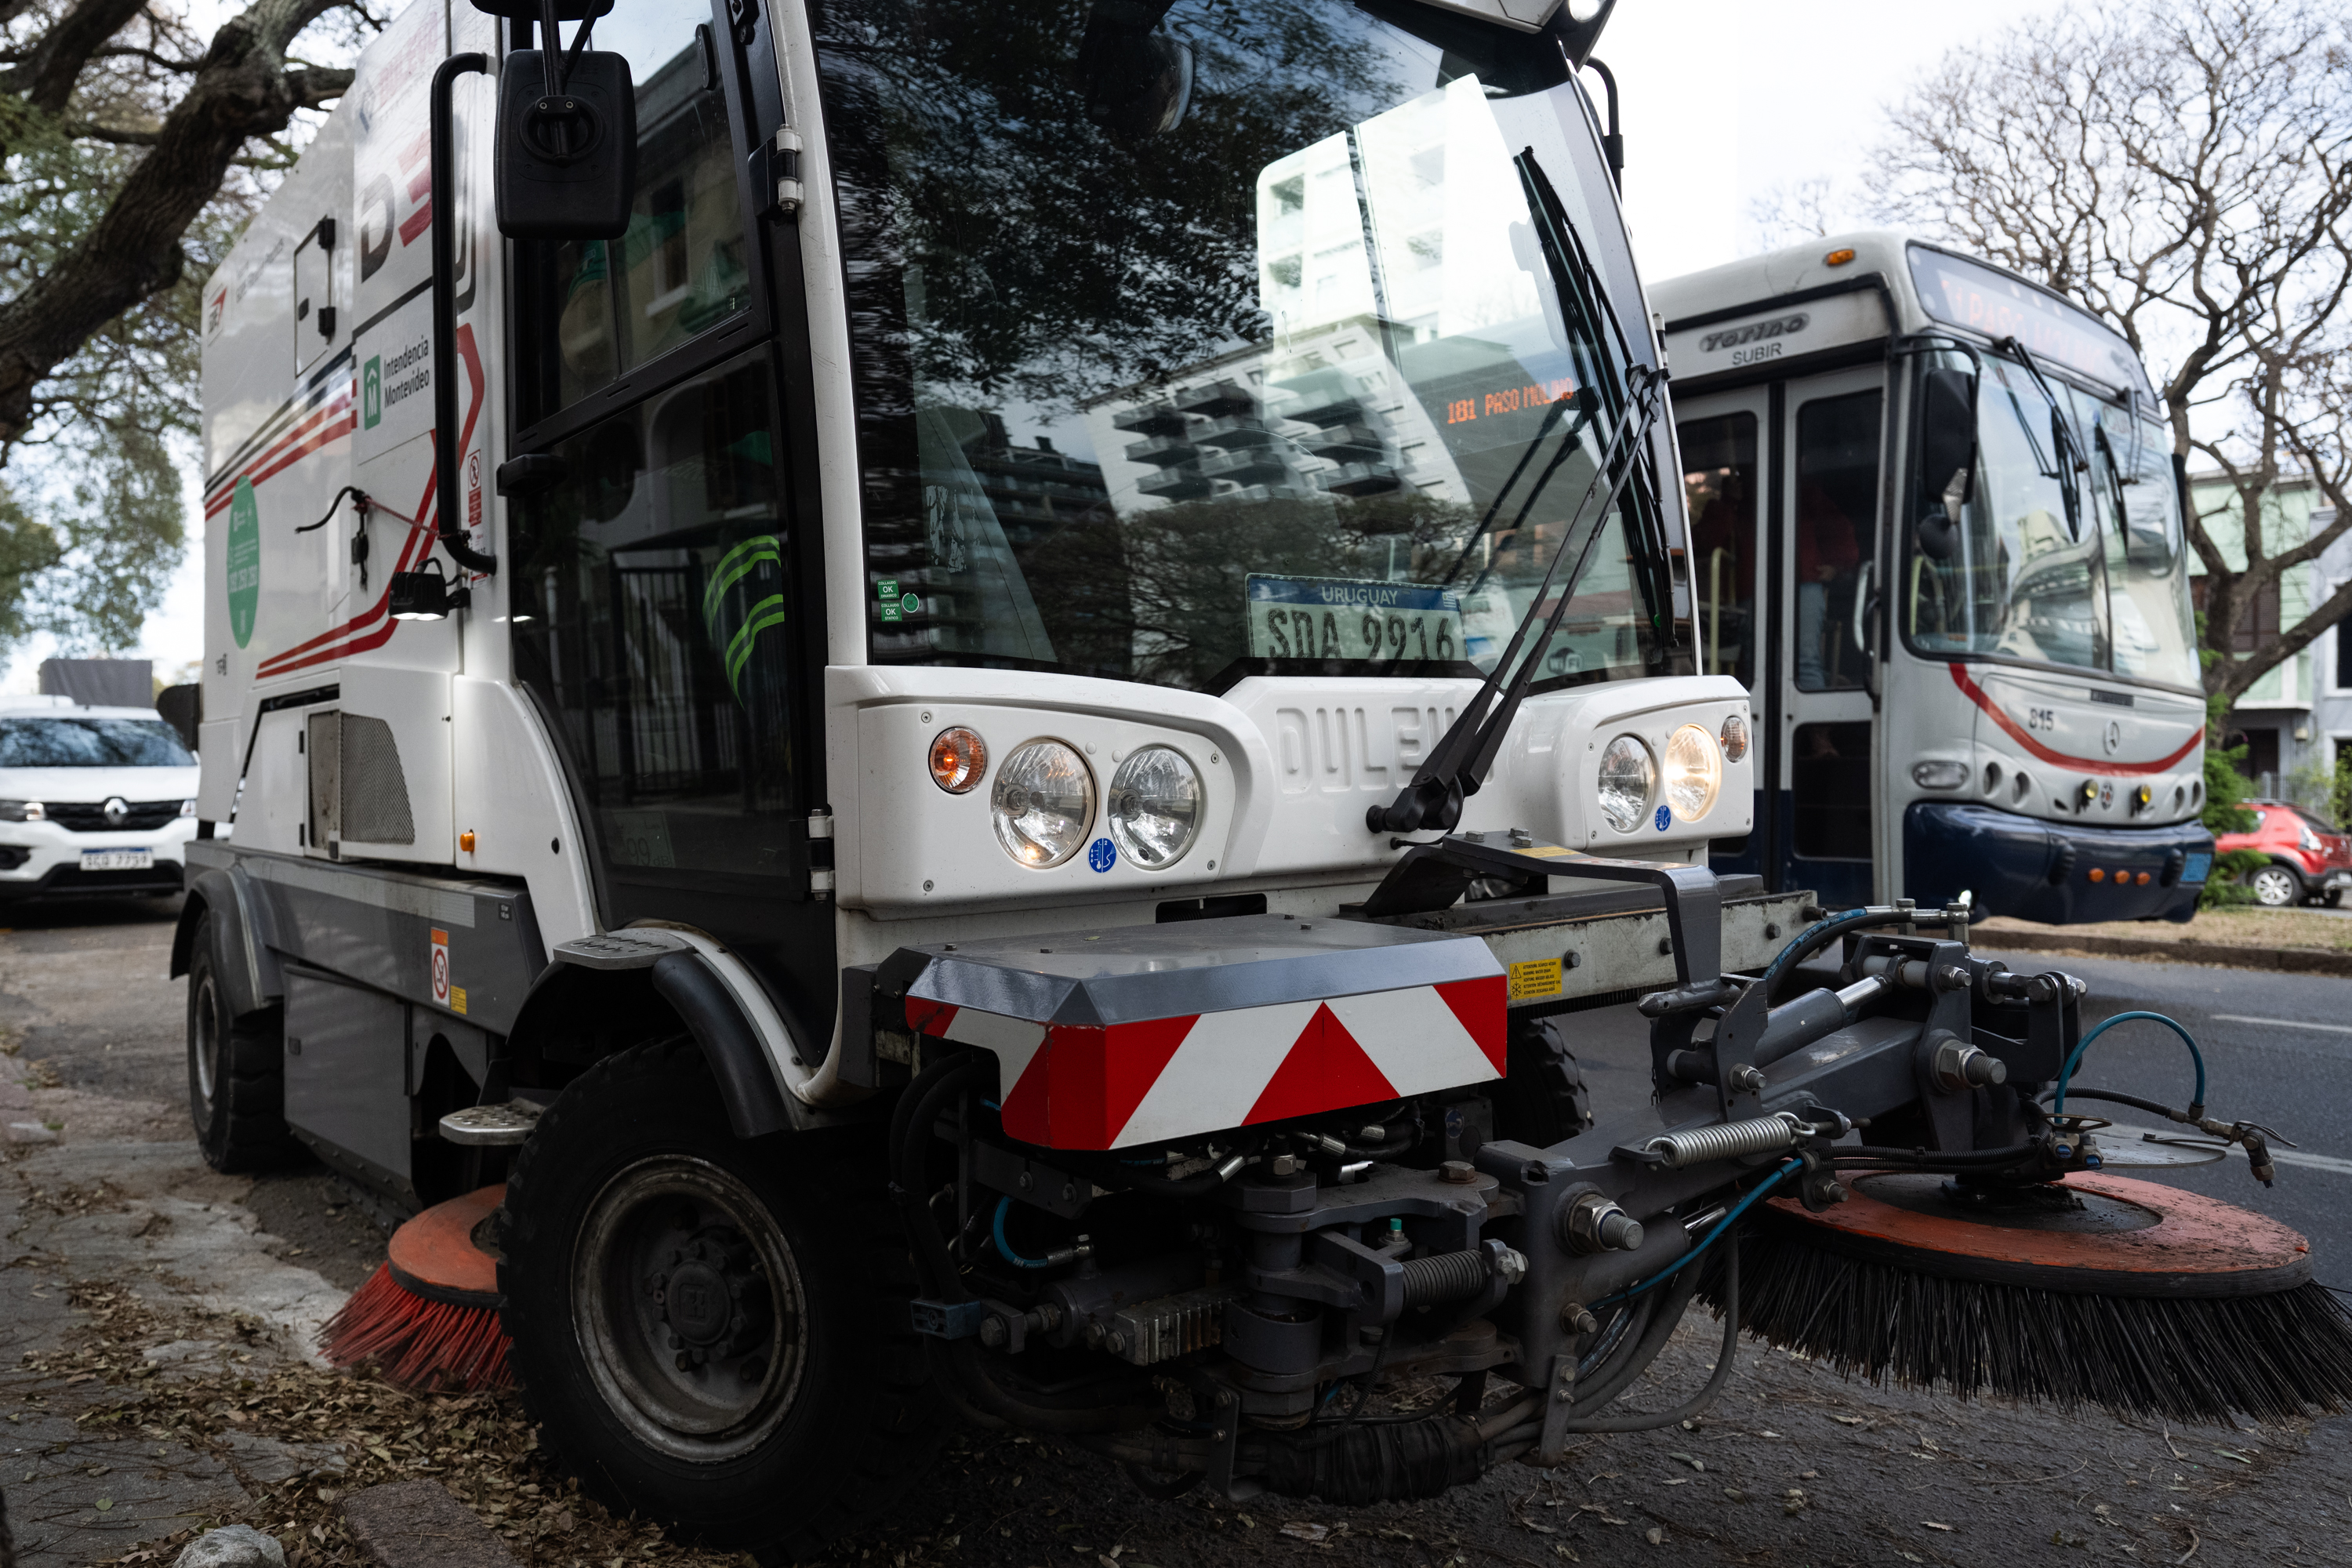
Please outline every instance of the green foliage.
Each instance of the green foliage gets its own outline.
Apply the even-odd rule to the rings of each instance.
[[[2252,792],[2252,781],[2241,770],[2248,751],[2244,744],[2226,749],[2219,744],[2221,720],[2229,700],[2218,695],[2207,697],[2209,718],[2203,764],[2204,803],[2200,816],[2206,828],[2218,837],[2251,831],[2256,825],[2255,816],[2242,804]],[[2267,857],[2256,851],[2241,849],[2218,853],[2197,902],[2200,910],[2248,904],[2254,899],[2245,877],[2267,862]],[[2203,616],[2199,617],[2201,642]]]
[[[2352,821],[2352,746],[2344,746],[2337,751],[2329,800],[2329,817],[2340,826]]]

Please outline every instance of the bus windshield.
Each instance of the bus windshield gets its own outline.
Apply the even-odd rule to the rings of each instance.
[[[2200,678],[2181,515],[2171,468],[2169,429],[2149,416],[2060,381],[2037,379],[2017,360],[1987,354],[1978,391],[1978,465],[1969,497],[1940,560],[1921,539],[1942,536],[1934,520],[1914,532],[1906,603],[1913,647],[1928,656],[1989,655],[2094,670],[2183,688],[2197,688]]]
[[[1631,365],[1655,363],[1631,260],[1586,112],[1557,42],[1402,0],[1278,0],[1241,9],[1214,1],[838,0],[814,13],[851,295],[872,658],[1062,670],[1216,691],[1252,673],[1473,674],[1493,666],[1570,523],[1622,410]],[[1647,469],[1612,514],[1538,679],[1554,685],[1688,669],[1689,628],[1675,619],[1661,499]]]

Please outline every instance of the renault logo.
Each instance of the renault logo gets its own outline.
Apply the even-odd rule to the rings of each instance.
[[[130,805],[121,796],[109,798],[103,805],[102,814],[110,826],[119,827],[127,820],[130,814]]]

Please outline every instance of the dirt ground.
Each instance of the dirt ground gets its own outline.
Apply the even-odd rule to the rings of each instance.
[[[2352,913],[2316,909],[2285,910],[2243,907],[2201,910],[2189,922],[2176,924],[2163,921],[2091,922],[2063,928],[2065,934],[2168,942],[2196,942],[2262,948],[2293,948],[2338,952],[2352,951]],[[2055,928],[2005,917],[1995,917],[1972,927],[1972,940],[1980,945],[1998,946],[2002,933],[2052,933]]]
[[[344,1491],[378,1480],[426,1475],[443,1480],[532,1563],[744,1563],[677,1546],[640,1522],[607,1518],[539,1461],[513,1397],[416,1398],[314,1364],[310,1336],[381,1257],[381,1234],[315,1169],[254,1180],[210,1174],[194,1152],[184,1111],[181,984],[164,979],[170,910],[149,905],[1,918],[0,1090],[0,1478],[26,1565],[168,1562],[195,1528],[241,1518],[278,1537],[297,1565],[357,1561],[334,1510]],[[961,1432],[887,1524],[839,1547],[833,1560],[866,1568],[961,1563],[1014,1568],[1176,1568],[1185,1564],[1364,1563],[1417,1568],[1588,1563],[1749,1564],[1760,1568],[2104,1560],[2144,1563],[2340,1563],[2352,1560],[2352,1418],[2199,1429],[1869,1389],[1787,1353],[1745,1345],[1728,1394],[1700,1421],[1651,1435],[1586,1439],[1556,1471],[1506,1465],[1483,1482],[1426,1503],[1350,1511],[1287,1501],[1149,1500],[1104,1461],[1005,1433]],[[1634,1402],[1660,1408],[1705,1379],[1719,1342],[1696,1313]]]

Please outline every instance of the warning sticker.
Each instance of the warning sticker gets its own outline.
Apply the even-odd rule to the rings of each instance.
[[[1514,1002],[1534,1000],[1561,995],[1563,989],[1563,964],[1561,959],[1551,959],[1513,963],[1508,965],[1509,1001]]]
[[[430,950],[429,958],[431,998],[436,1005],[447,1005],[451,998],[450,969],[447,931],[434,928],[430,932]]]

